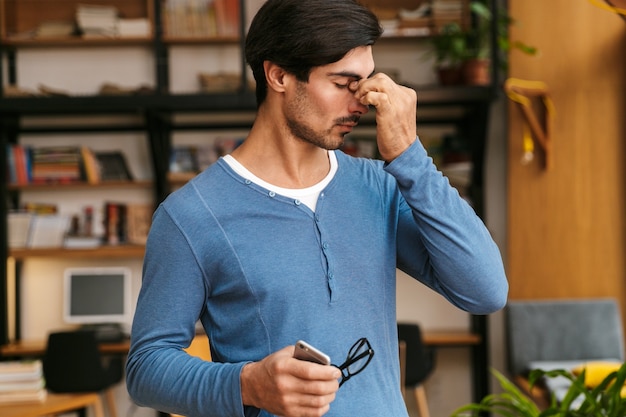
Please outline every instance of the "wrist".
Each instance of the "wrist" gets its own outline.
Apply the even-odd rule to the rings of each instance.
[[[242,403],[245,406],[255,406],[255,397],[254,382],[253,384],[254,376],[254,368],[258,365],[254,362],[250,362],[243,366],[240,375],[240,380]]]

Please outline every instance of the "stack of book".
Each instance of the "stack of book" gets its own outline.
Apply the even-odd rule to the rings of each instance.
[[[120,151],[95,152],[84,146],[57,146],[34,148],[26,146],[8,144],[7,149],[8,184],[16,185],[39,184],[48,184],[86,182],[90,184],[97,184],[103,181],[128,181],[133,180],[124,156]]]
[[[76,11],[76,21],[83,37],[113,37],[117,36],[118,17],[119,13],[116,7],[110,6],[79,4]]]
[[[53,182],[68,183],[82,181],[82,176],[81,167],[82,159],[80,147],[66,146],[56,146],[50,147],[34,148],[30,150],[31,180],[34,183],[46,183]]]
[[[238,37],[240,28],[240,17],[239,0],[164,0],[162,13],[163,13],[165,25],[165,35],[172,37]]]
[[[74,22],[70,21],[44,21],[37,27],[36,32],[36,38],[48,38],[69,37],[75,33],[75,26]]]
[[[147,18],[137,18],[133,19],[127,18],[124,19],[120,18],[117,23],[117,35],[120,37],[146,37],[150,36],[151,32],[151,24]]]
[[[432,0],[431,11],[435,32],[439,32],[439,30],[448,24],[453,23],[458,23],[463,28],[467,27],[470,22],[468,0]]]
[[[8,404],[31,403],[43,402],[47,396],[46,392],[42,369],[42,364],[40,360],[32,361],[18,361],[0,362],[0,404]]]

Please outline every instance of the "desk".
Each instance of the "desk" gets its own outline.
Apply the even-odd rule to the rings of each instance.
[[[104,413],[102,404],[99,395],[95,393],[65,394],[56,394],[48,393],[45,401],[41,403],[6,405],[0,405],[0,414],[4,417],[37,417],[88,407],[93,407],[94,417],[103,417]]]
[[[479,345],[481,341],[480,335],[468,332],[460,331],[425,331],[423,334],[425,344],[434,347],[467,347]],[[5,357],[32,357],[43,356],[45,352],[45,341],[41,340],[23,340],[0,346],[0,356]],[[118,343],[104,343],[99,346],[102,353],[111,354],[127,354],[131,343],[128,339]]]
[[[0,346],[0,356],[5,357],[40,357],[45,354],[46,342],[45,340],[23,340]],[[124,341],[113,343],[106,343],[100,344],[100,351],[105,354],[127,354],[130,347],[130,340],[124,340]]]

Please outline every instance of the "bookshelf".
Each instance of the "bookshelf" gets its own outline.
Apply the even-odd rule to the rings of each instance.
[[[32,185],[18,187],[8,185],[5,176],[0,183],[0,194],[9,197],[25,192],[50,191],[58,192],[100,190],[108,192],[124,187],[151,188],[155,204],[162,201],[174,186],[168,177],[169,157],[174,133],[182,131],[210,131],[249,127],[256,107],[254,95],[248,87],[249,78],[243,54],[243,44],[250,1],[238,0],[238,34],[218,35],[174,33],[166,31],[164,9],[167,0],[100,0],[96,3],[118,8],[126,18],[147,18],[151,25],[149,35],[141,36],[84,39],[76,36],[34,38],[23,35],[47,20],[71,19],[80,0],[0,0],[0,10],[5,18],[0,21],[0,54],[5,62],[0,68],[0,80],[6,80],[7,84],[20,84],[19,53],[37,51],[53,48],[76,51],[81,55],[84,50],[139,51],[149,59],[151,71],[150,90],[142,94],[108,95],[81,92],[64,96],[5,96],[6,85],[0,84],[0,162],[6,163],[6,144],[19,143],[21,134],[36,134],[44,144],[47,136],[56,133],[110,133],[139,132],[147,138],[153,179],[130,183],[78,184],[48,187]],[[495,83],[489,86],[455,87],[419,86],[419,124],[449,124],[464,132],[471,149],[473,168],[470,195],[477,213],[483,215],[483,167],[486,135],[490,105],[495,95]],[[236,67],[240,82],[236,90],[211,94],[198,91],[173,91],[171,84],[172,56],[178,48],[206,48],[235,48],[238,60]],[[32,258],[82,259],[87,257],[117,259],[142,258],[143,246],[104,246],[97,249],[9,249],[6,243],[7,225],[4,220],[0,225],[0,257],[16,259],[17,283],[19,279],[20,263]],[[488,389],[488,331],[486,317],[471,317],[471,331],[480,335],[481,343],[472,346],[475,398],[482,398]],[[130,117],[132,122],[117,124],[99,122],[88,124],[74,123],[71,118],[91,117],[100,115]],[[0,312],[0,345],[9,342],[7,303]],[[22,123],[29,117],[50,117],[70,118],[65,123],[45,123],[32,126]],[[7,300],[9,296],[7,288],[8,271],[4,267],[0,271],[0,298]],[[410,42],[425,35],[385,37],[384,42]],[[1,205],[0,217],[7,219],[7,206]],[[201,115],[192,121],[180,116],[193,115]],[[374,123],[372,119],[363,123],[372,127]],[[5,169],[0,168],[1,175],[5,175]],[[245,115],[238,118],[231,115]]]

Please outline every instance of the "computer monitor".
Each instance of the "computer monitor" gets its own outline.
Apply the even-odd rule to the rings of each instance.
[[[131,274],[129,269],[124,267],[102,267],[98,268],[69,268],[64,271],[64,320],[68,323],[87,325],[96,324],[121,324],[131,321]]]

